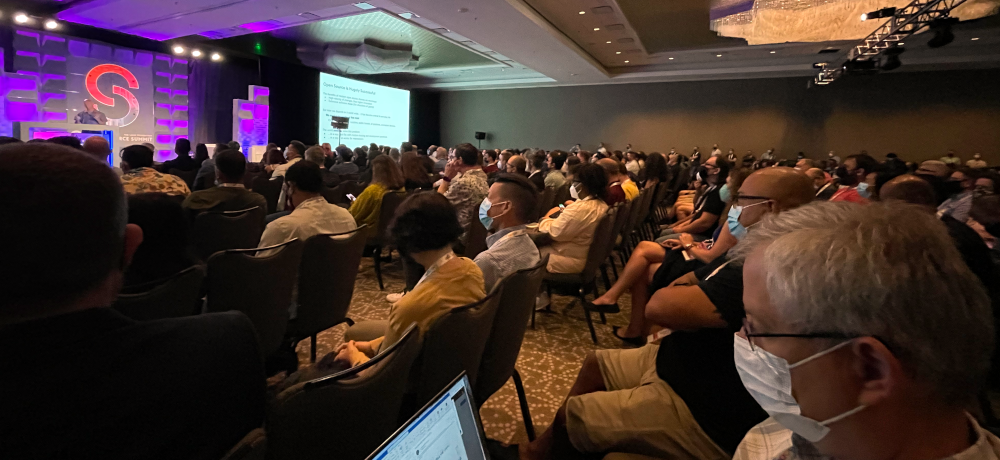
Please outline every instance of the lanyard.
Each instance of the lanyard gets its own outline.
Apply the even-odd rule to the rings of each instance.
[[[833,184],[833,182],[829,182],[823,186],[823,187],[817,191],[816,196],[818,196],[822,193]]]
[[[439,269],[440,267],[456,257],[455,253],[450,251],[437,260],[435,263],[428,267],[424,274],[419,280],[414,287],[414,289],[427,279],[431,275]]]

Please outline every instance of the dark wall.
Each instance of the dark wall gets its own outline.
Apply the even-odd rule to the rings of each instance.
[[[577,143],[594,150],[601,141],[621,150],[629,142],[636,150],[666,151],[673,147],[686,154],[698,145],[704,153],[716,142],[725,150],[732,147],[742,156],[749,148],[757,155],[774,146],[781,157],[793,157],[799,150],[816,159],[833,150],[844,156],[865,149],[878,158],[889,152],[898,152],[903,158],[916,160],[939,157],[952,148],[964,159],[979,151],[991,165],[1000,165],[1000,70],[901,73],[845,78],[825,87],[807,88],[808,79],[800,78],[639,84],[445,92],[440,95],[441,136],[446,146],[473,141],[476,130],[490,133],[482,148],[568,148]]]
[[[410,140],[424,150],[431,145],[441,145],[440,110],[440,93],[415,90],[410,93]]]
[[[248,99],[248,85],[261,85],[257,60],[229,56],[222,64],[203,60],[193,60],[190,68],[189,89],[190,107],[189,118],[192,122],[193,130],[188,132],[193,143],[221,143],[233,140],[233,99]]]
[[[270,102],[269,141],[283,146],[292,140],[298,140],[309,146],[318,143],[319,89],[319,70],[264,57],[260,57],[260,68],[262,83],[270,89]]]

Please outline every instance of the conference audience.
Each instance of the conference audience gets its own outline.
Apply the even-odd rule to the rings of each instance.
[[[537,151],[529,154],[526,159],[528,162],[528,168],[527,169],[529,173],[528,178],[531,183],[533,183],[538,191],[544,191],[545,187],[545,166],[547,159],[547,157],[544,151]]]
[[[664,228],[656,241],[660,242],[672,239],[678,239],[680,234],[689,233],[695,241],[701,241],[711,237],[719,221],[721,214],[726,207],[720,196],[720,190],[728,174],[728,163],[718,157],[710,157],[698,170],[697,175],[700,181],[707,184],[706,188],[693,203],[693,212],[686,218]]]
[[[228,144],[223,143],[219,143],[215,145],[212,157],[203,161],[198,169],[194,182],[195,190],[201,190],[214,185],[215,173],[215,158],[221,152],[229,149]],[[274,150],[265,155],[265,169],[267,164],[281,164],[279,163],[272,163],[274,156],[269,153],[277,151],[277,156],[281,157],[280,150]],[[280,162],[284,162],[283,156]]]
[[[505,171],[509,174],[517,174],[527,178],[529,175],[527,171],[527,160],[521,155],[512,155],[507,161]]]
[[[631,201],[639,196],[639,189],[635,182],[630,178],[624,163],[620,161],[616,161],[618,168],[617,176],[616,179],[624,192],[627,201]]]
[[[877,160],[866,154],[849,155],[836,170],[839,186],[838,190],[828,200],[832,202],[844,201],[861,204],[867,204],[871,195],[870,184],[867,180],[869,174],[875,173],[878,166]]]
[[[456,210],[459,223],[466,230],[470,229],[477,217],[479,206],[488,193],[489,189],[486,176],[481,167],[481,160],[478,149],[471,144],[466,143],[455,146],[455,159],[450,161],[444,171],[441,184],[437,191],[444,195]]]
[[[83,151],[92,155],[99,160],[107,164],[111,153],[111,148],[108,140],[101,136],[90,136],[82,143],[82,149]],[[123,173],[120,167],[112,167],[113,171],[120,177]]]
[[[404,185],[407,190],[430,189],[433,185],[429,171],[426,169],[421,156],[414,152],[407,152],[402,154],[401,160],[399,165],[404,179]]]
[[[269,169],[272,173],[271,177],[275,178],[284,176],[289,168],[300,161],[303,157],[306,149],[305,145],[301,141],[292,140],[284,151],[284,157],[286,163],[275,165],[269,165]]]
[[[159,192],[174,196],[187,197],[191,192],[187,184],[180,178],[173,175],[160,173],[153,168],[153,151],[142,145],[134,145],[123,148],[121,154],[121,162],[123,173],[120,180],[126,194],[151,193]]]
[[[636,175],[645,167],[645,160],[639,152],[629,151],[625,153],[626,159],[625,165],[627,172]]]
[[[498,153],[492,150],[486,150],[483,154],[485,164],[483,168],[484,173],[491,177],[499,172],[498,161]]]
[[[247,190],[243,183],[246,167],[246,160],[240,152],[233,150],[225,150],[216,155],[214,161],[215,181],[218,185],[209,189],[192,192],[183,202],[183,206],[193,216],[206,211],[216,212],[235,211],[258,207],[266,212],[267,208],[266,199],[260,194]]]
[[[143,230],[126,222],[125,194],[118,178],[105,163],[79,151],[46,142],[5,146],[0,151],[0,206],[16,218],[0,219],[0,238],[11,242],[0,259],[0,373],[0,390],[6,395],[0,415],[0,444],[3,458],[219,459],[249,431],[262,425],[264,410],[264,373],[254,327],[243,314],[235,312],[206,314],[184,318],[137,322],[112,309],[130,262],[143,242]],[[72,232],[72,237],[54,237],[54,228]]]
[[[128,223],[138,226],[143,231],[143,240],[133,255],[131,263],[125,272],[123,290],[129,292],[145,292],[153,284],[201,262],[192,247],[188,216],[175,198],[162,193],[144,193],[128,196]]]
[[[781,214],[760,224],[734,251],[744,262],[746,320],[734,340],[735,363],[745,387],[771,417],[749,431],[736,453],[736,459],[817,458],[860,459],[889,458],[938,459],[1000,459],[1000,439],[981,427],[965,409],[974,403],[988,372],[995,334],[988,296],[953,248],[945,227],[930,213],[919,208],[886,202],[860,207],[842,203],[822,203]]]
[[[359,169],[358,165],[352,162],[353,156],[353,151],[349,148],[343,145],[339,145],[336,150],[339,161],[329,169],[330,171],[341,175],[355,175],[359,173]]]
[[[449,157],[448,149],[442,147],[438,147],[434,155],[434,160],[435,160],[433,172],[435,174],[439,174],[443,172],[449,160],[448,155]]]
[[[975,178],[971,169],[959,169],[952,172],[948,181],[955,192],[946,198],[938,207],[938,212],[943,215],[949,215],[961,222],[965,222],[967,219],[972,206],[973,196],[973,191],[975,188]]]
[[[82,147],[80,139],[75,136],[67,135],[65,136],[60,136],[49,138],[46,142],[65,146],[78,150]]]
[[[812,179],[816,192],[815,199],[825,201],[829,200],[838,189],[836,182],[831,178],[820,168],[811,168],[806,171],[806,175]]]
[[[425,269],[425,274],[414,288],[391,306],[388,321],[360,322],[349,328],[345,336],[346,342],[339,350],[324,357],[320,364],[332,367],[352,367],[365,362],[398,340],[411,324],[416,323],[422,335],[436,320],[451,309],[479,301],[486,296],[482,272],[474,262],[468,258],[456,256],[452,248],[464,231],[457,218],[457,211],[446,198],[436,193],[417,193],[404,200],[399,207],[389,230],[392,241],[399,251],[410,257]]]
[[[191,145],[189,140],[184,138],[180,138],[175,141],[174,153],[176,157],[163,163],[159,169],[161,172],[168,173],[173,169],[179,170],[184,172],[193,171],[199,168],[194,159],[190,156],[191,152]]]
[[[555,207],[548,211],[538,224],[538,232],[549,234],[553,243],[540,249],[542,257],[549,256],[547,271],[551,273],[578,273],[583,270],[591,243],[599,221],[607,214],[608,206],[605,202],[608,193],[607,184],[608,180],[604,168],[595,164],[584,164],[577,170],[572,187],[578,197],[576,201],[566,204],[564,209]]]
[[[644,169],[646,182],[643,188],[653,188],[660,184],[667,184],[669,179],[669,171],[666,158],[660,152],[652,152],[647,156]]]
[[[486,240],[487,249],[475,257],[475,262],[482,271],[486,291],[492,290],[496,283],[505,277],[517,271],[535,266],[540,262],[538,248],[527,234],[526,225],[532,220],[538,198],[538,194],[532,183],[517,175],[502,174],[497,177],[479,208],[479,218],[482,225],[488,230],[495,230]]]
[[[566,178],[562,170],[567,159],[567,153],[558,150],[548,152],[547,161],[548,173],[546,174],[544,182],[545,187],[559,188],[564,186],[566,182]]]
[[[369,236],[375,234],[379,226],[379,221],[383,196],[390,191],[398,191],[403,189],[405,182],[399,167],[387,155],[380,155],[372,162],[372,181],[354,201],[349,208],[349,212],[353,217],[358,225],[367,225],[367,232]]]
[[[326,163],[326,155],[324,150],[318,146],[313,146],[306,149],[305,155],[304,159],[318,165],[321,171],[323,186],[329,188],[333,188],[340,184],[341,180],[340,176],[338,173],[328,170],[325,165]]]
[[[619,203],[623,203],[627,201],[627,196],[622,187],[618,179],[619,171],[619,166],[616,160],[609,158],[602,158],[594,163],[600,166],[604,169],[608,183],[606,187],[608,192],[605,201],[609,207]]]

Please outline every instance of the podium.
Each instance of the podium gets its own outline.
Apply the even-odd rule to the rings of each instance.
[[[18,138],[24,141],[35,139],[47,139],[62,136],[73,136],[79,138],[82,142],[86,139],[93,136],[100,136],[108,140],[111,150],[108,161],[111,166],[120,166],[120,157],[116,153],[116,143],[119,133],[119,127],[104,125],[82,124],[59,122],[15,122],[13,131]]]

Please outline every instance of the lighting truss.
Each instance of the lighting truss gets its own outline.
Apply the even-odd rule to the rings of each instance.
[[[819,85],[825,85],[834,81],[844,73],[846,64],[851,61],[870,61],[878,59],[887,49],[894,47],[908,37],[927,28],[933,20],[947,16],[950,11],[965,2],[965,0],[915,0],[909,4],[896,10],[895,14],[873,32],[852,48],[841,58],[824,66],[813,82]]]

